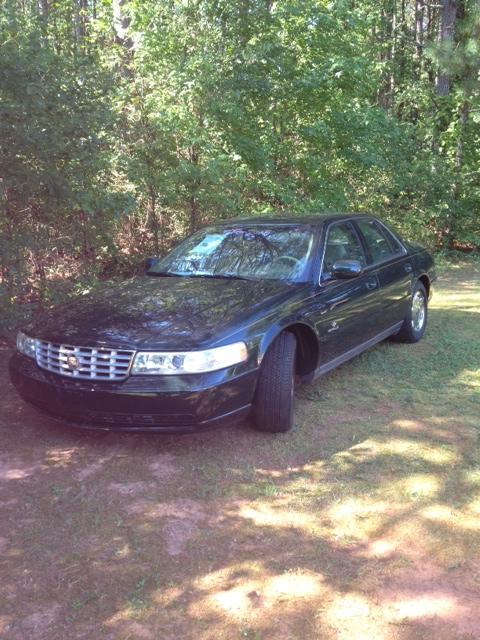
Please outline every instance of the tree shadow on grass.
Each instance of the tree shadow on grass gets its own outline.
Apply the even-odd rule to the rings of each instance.
[[[59,638],[67,627],[71,638],[272,638],[399,638],[472,638],[480,635],[474,607],[479,596],[480,552],[478,438],[475,387],[461,381],[464,370],[474,370],[477,362],[474,348],[466,348],[470,328],[458,333],[469,312],[436,311],[430,336],[416,348],[384,344],[314,385],[311,399],[299,393],[298,431],[274,438],[241,426],[184,437],[76,432],[64,428],[20,403],[5,380],[2,401],[3,453],[0,457],[0,502],[4,514],[2,538],[4,561],[2,592],[5,638]],[[445,344],[453,345],[445,355]]]

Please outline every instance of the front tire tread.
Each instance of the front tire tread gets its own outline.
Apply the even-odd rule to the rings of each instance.
[[[278,336],[269,348],[263,359],[256,390],[254,405],[255,425],[258,430],[271,433],[286,432],[292,429],[293,423],[293,390],[295,366],[296,338],[292,333],[285,331]]]

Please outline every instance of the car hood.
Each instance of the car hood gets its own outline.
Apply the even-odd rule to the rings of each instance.
[[[29,335],[51,341],[80,346],[107,346],[140,349],[191,349],[213,344],[255,318],[270,312],[272,307],[293,294],[299,286],[277,281],[256,281],[179,277],[157,277],[143,276],[101,288],[53,310],[25,329]]]

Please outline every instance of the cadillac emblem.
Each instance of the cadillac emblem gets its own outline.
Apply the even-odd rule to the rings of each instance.
[[[69,355],[66,359],[66,362],[68,366],[71,370],[75,370],[79,368],[79,362],[77,357],[73,355]]]

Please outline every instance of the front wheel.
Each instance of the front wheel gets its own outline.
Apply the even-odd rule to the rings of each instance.
[[[296,338],[292,333],[285,331],[276,338],[265,354],[261,367],[258,379],[254,403],[254,415],[256,428],[261,431],[275,433],[288,431],[293,427],[295,359],[296,349]]]
[[[409,307],[401,328],[395,337],[401,342],[412,343],[418,342],[422,338],[426,328],[427,316],[427,296],[425,287],[421,282],[417,282],[413,288]]]

